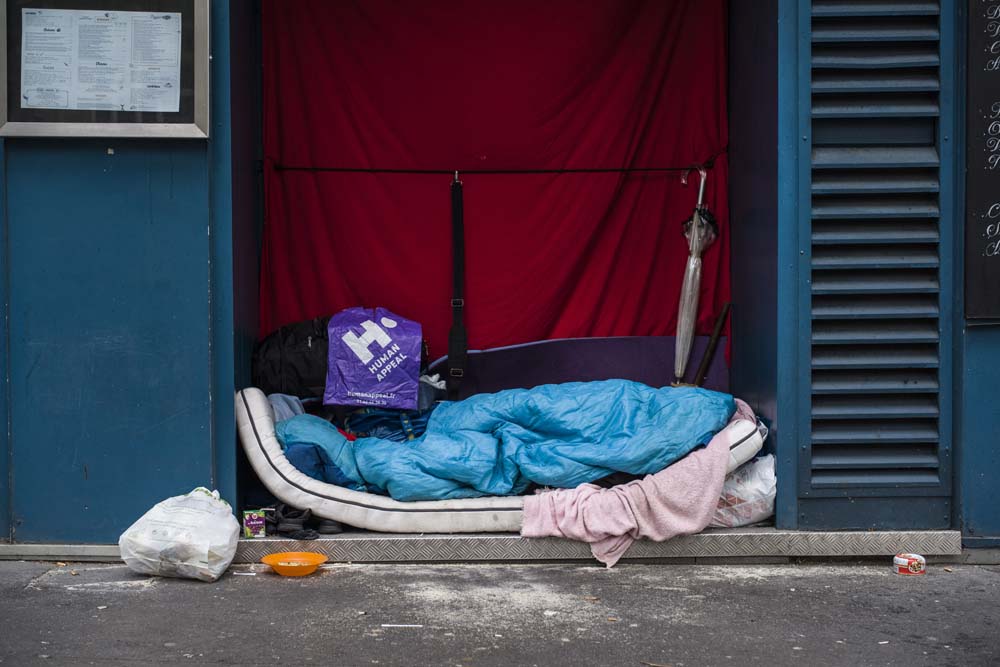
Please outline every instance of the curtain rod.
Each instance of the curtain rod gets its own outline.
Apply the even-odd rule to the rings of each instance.
[[[728,146],[711,156],[702,163],[679,167],[630,167],[608,168],[574,168],[540,169],[420,169],[376,168],[311,166],[274,164],[274,168],[279,171],[293,171],[345,173],[453,175],[457,172],[461,174],[504,175],[535,174],[588,174],[611,173],[682,173],[700,168],[711,169],[719,156],[727,152]]]
[[[501,175],[538,174],[607,173],[680,173],[697,168],[698,164],[687,167],[612,168],[577,168],[555,169],[398,169],[372,168],[348,168],[309,166],[296,166],[275,164],[275,169],[279,171],[296,171],[346,173],[402,174],[452,175],[457,172],[461,174]]]

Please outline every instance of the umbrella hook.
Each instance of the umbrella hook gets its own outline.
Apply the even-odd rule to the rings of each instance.
[[[706,181],[707,179],[707,170],[705,166],[701,165],[694,165],[682,173],[681,181],[684,186],[688,185],[689,176],[691,171],[696,170],[698,171],[700,179],[698,196],[696,208],[701,209],[703,206],[703,201]]]

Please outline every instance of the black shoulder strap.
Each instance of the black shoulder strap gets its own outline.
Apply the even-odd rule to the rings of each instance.
[[[465,260],[463,194],[463,187],[456,171],[451,188],[452,229],[453,294],[451,299],[452,315],[452,325],[449,335],[447,390],[449,400],[457,400],[459,396],[459,386],[465,374],[467,359],[467,336],[464,324],[464,270]]]

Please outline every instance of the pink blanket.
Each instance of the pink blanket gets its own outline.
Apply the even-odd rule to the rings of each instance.
[[[525,537],[562,537],[590,543],[593,556],[610,567],[616,564],[637,538],[664,541],[674,536],[699,533],[709,524],[720,497],[726,472],[731,443],[727,431],[716,434],[706,447],[698,449],[662,471],[639,480],[607,489],[586,483],[574,489],[547,491],[525,498],[521,535]],[[732,420],[747,419],[754,420],[753,412],[744,402],[737,400],[737,411]]]

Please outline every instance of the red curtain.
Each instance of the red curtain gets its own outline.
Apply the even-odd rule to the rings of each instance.
[[[434,357],[446,354],[451,292],[449,175],[322,172],[309,168],[436,169],[538,169],[684,166],[723,152],[727,144],[725,0],[643,1],[518,0],[502,2],[265,0],[263,5],[265,178],[266,212],[260,298],[261,335],[284,324],[356,306],[382,306],[422,323]],[[673,335],[687,246],[680,229],[696,201],[697,177],[685,188],[677,174],[589,174],[481,175],[463,174],[465,187],[467,319],[471,348],[484,348],[550,338],[625,335]],[[721,225],[721,239],[705,253],[699,332],[706,333],[729,294],[727,164],[723,153],[709,176],[706,199]]]

